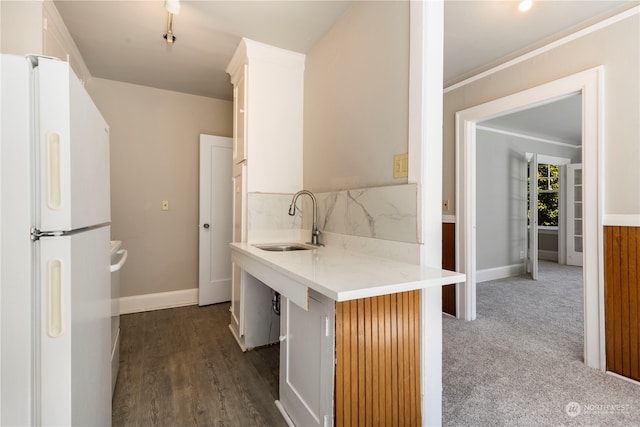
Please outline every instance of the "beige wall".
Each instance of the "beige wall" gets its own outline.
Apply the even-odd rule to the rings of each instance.
[[[58,58],[64,61],[68,60],[75,73],[83,82],[92,78],[75,43],[68,31],[57,9],[51,0],[28,0],[14,1],[0,0],[0,52],[18,55],[39,54]]]
[[[0,52],[21,55],[25,55],[29,53],[38,54],[42,53],[43,49],[42,33],[43,3],[39,0],[32,0],[12,1],[2,0],[0,3]]]
[[[393,155],[407,152],[409,39],[409,2],[374,2],[355,2],[335,26],[314,46],[307,56],[305,74],[304,129],[304,188],[318,192],[406,183],[406,179],[393,179]]]
[[[455,112],[499,98],[600,65],[605,65],[604,98],[604,199],[605,214],[640,214],[640,167],[640,123],[640,16],[637,14],[622,21],[455,90],[444,94],[444,107],[443,198],[455,201]]]
[[[110,126],[111,134],[111,166],[112,238],[124,241],[122,246],[129,251],[129,258],[121,273],[121,296],[148,294],[196,288],[198,284],[198,211],[199,133],[223,136],[232,136],[232,102],[168,91],[102,79],[93,79],[87,83],[87,89]],[[161,200],[170,200],[170,211],[161,211]]]

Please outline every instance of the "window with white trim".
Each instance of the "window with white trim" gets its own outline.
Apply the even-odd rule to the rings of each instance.
[[[549,164],[538,164],[538,225],[545,227],[557,227],[559,214],[559,165]]]

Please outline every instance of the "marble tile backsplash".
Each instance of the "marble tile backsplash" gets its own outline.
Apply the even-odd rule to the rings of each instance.
[[[391,186],[376,187],[315,194],[318,201],[318,222],[320,231],[348,235],[410,243],[417,243],[417,184],[411,184]],[[307,198],[303,201],[304,219],[303,225],[306,229],[311,227],[311,201]]]
[[[384,258],[416,264],[420,264],[420,245],[416,243],[410,243],[368,238],[343,234],[336,234],[329,232],[323,232],[321,237],[326,246],[330,246],[339,247],[351,251]]]
[[[322,234],[321,238],[326,245],[342,247],[351,250],[413,263],[419,263],[419,244],[417,244],[417,184],[412,184],[320,193],[315,194],[318,202],[318,226]],[[312,222],[312,204],[309,196],[302,196],[298,199],[296,216],[288,216],[288,209],[294,194],[249,193],[247,197],[248,241],[257,242],[309,241]]]
[[[247,197],[248,241],[266,241],[270,242],[291,240],[298,241],[302,232],[302,215],[300,211],[297,211],[295,216],[289,216],[288,211],[292,198],[292,194],[258,193],[248,193]]]

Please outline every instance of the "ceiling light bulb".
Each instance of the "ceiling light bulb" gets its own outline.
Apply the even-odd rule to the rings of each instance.
[[[165,8],[168,12],[176,15],[179,14],[181,5],[179,0],[165,0],[164,5]]]
[[[524,12],[529,10],[531,8],[532,4],[532,0],[524,0],[520,2],[518,7],[520,11]]]

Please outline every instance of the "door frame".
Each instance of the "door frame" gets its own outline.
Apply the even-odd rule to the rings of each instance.
[[[535,156],[537,165],[544,164],[556,165],[560,166],[559,210],[558,227],[557,233],[558,241],[557,245],[558,259],[558,264],[565,264],[566,258],[566,233],[567,227],[565,223],[567,215],[566,192],[566,177],[563,171],[571,162],[570,158],[563,157],[530,152],[526,152],[524,161],[526,162],[523,179],[524,185],[523,193],[527,195],[523,202],[523,207],[524,217],[526,217],[530,205],[535,205],[529,201],[529,196],[528,173],[530,161]],[[525,272],[529,273],[529,260],[530,256],[529,251],[528,244],[524,244],[524,250],[525,254],[524,259],[523,268]],[[524,221],[523,228],[523,236],[530,239],[530,234],[531,230],[526,221]],[[539,245],[536,238],[535,247],[535,251],[537,252]],[[537,264],[536,266],[536,278],[531,278],[537,281]],[[540,230],[538,225],[537,230],[538,235]],[[535,204],[538,204],[536,199]],[[538,259],[535,263],[538,264]]]
[[[527,197],[530,213],[530,217],[528,229],[526,234],[527,242],[525,246],[527,254],[525,258],[526,265],[525,272],[530,272],[532,280],[538,280],[538,213],[537,209],[538,201],[538,180],[537,176],[538,166],[538,153],[526,153],[527,157],[531,154],[531,160],[527,159],[528,180],[529,184],[528,186]]]
[[[599,66],[539,86],[457,112],[455,117],[456,173],[456,270],[466,273],[467,281],[456,285],[456,301],[458,317],[465,320],[474,320],[476,316],[476,126],[478,122],[506,114],[545,104],[578,92],[582,94],[582,163],[587,173],[583,173],[583,221],[584,249],[583,255],[584,313],[584,361],[589,366],[604,371],[606,366],[604,318],[604,280],[602,263],[603,257],[603,188],[602,180],[603,156],[603,96],[604,66]]]
[[[565,173],[566,177],[567,199],[566,198],[567,212],[566,220],[567,222],[567,226],[564,232],[566,243],[566,261],[567,265],[572,265],[577,266],[576,262],[580,262],[579,266],[584,267],[581,263],[583,261],[582,257],[578,256],[578,251],[575,250],[575,228],[574,222],[576,218],[575,213],[575,177],[574,172],[578,169],[582,170],[582,163],[568,164]],[[581,217],[583,214],[585,209],[581,209]]]

